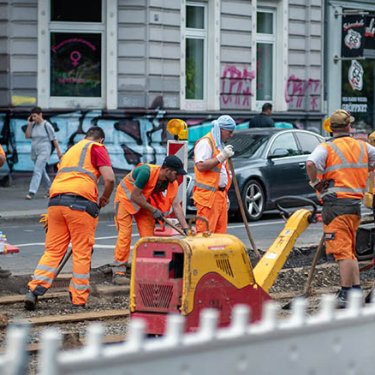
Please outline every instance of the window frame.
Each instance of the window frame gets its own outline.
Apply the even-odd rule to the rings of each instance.
[[[261,111],[262,105],[267,102],[272,103],[274,111],[287,111],[287,105],[284,94],[285,84],[288,79],[288,38],[289,34],[288,25],[288,10],[289,8],[288,1],[284,1],[258,0],[254,16],[255,20],[252,26],[252,32],[254,36],[252,40],[252,50],[253,50],[251,63],[255,71],[257,64],[257,43],[263,41],[267,43],[273,43],[273,89],[272,100],[256,100],[256,94],[257,78],[255,77],[253,81],[253,91],[255,94],[252,98],[251,107],[257,111]],[[257,12],[273,12],[273,33],[274,41],[268,36],[271,34],[265,34],[257,33]]]
[[[100,108],[117,109],[117,61],[117,0],[102,0],[102,22],[69,22],[51,21],[51,1],[38,0],[39,15],[38,20],[38,78],[37,82],[38,90],[38,104],[44,108]],[[59,97],[50,95],[51,84],[50,80],[51,74],[51,53],[50,49],[51,37],[51,33],[92,33],[101,35],[101,97],[79,97],[73,96]]]
[[[220,110],[220,2],[211,0],[189,1],[181,0],[181,56],[180,99],[180,108],[183,110],[199,111],[204,110]],[[205,35],[204,58],[204,100],[186,99],[186,39],[191,35],[196,38],[199,35],[193,31],[197,29],[190,29],[186,28],[186,6],[203,6],[205,9]]]
[[[272,28],[273,34],[260,33],[256,32],[256,54],[257,56],[256,60],[258,66],[258,44],[268,44],[272,46],[272,87],[271,86],[272,94],[271,99],[263,100],[259,100],[256,98],[256,103],[257,107],[261,108],[263,104],[269,102],[273,103],[275,96],[275,77],[276,79],[275,72],[275,56],[276,34],[275,36],[276,30],[276,9],[264,8],[257,8],[255,17],[257,18],[258,13],[265,13],[272,14]],[[255,98],[257,95],[257,89],[256,91]],[[257,81],[257,75],[256,78]]]

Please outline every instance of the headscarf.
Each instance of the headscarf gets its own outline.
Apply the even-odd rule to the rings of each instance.
[[[221,139],[221,134],[220,129],[222,129],[230,131],[234,131],[236,126],[236,124],[232,117],[228,115],[222,115],[224,116],[220,116],[217,120],[212,121],[212,127],[211,132],[217,148],[221,151],[224,147],[224,145]]]

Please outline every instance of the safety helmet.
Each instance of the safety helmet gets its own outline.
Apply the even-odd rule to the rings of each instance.
[[[326,132],[330,133],[332,132],[330,124],[331,124],[330,119],[330,117],[329,117],[325,119],[323,123],[323,128]]]

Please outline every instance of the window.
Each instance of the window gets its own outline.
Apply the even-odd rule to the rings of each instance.
[[[279,150],[285,150],[289,151],[287,156],[293,156],[300,155],[300,152],[294,137],[292,133],[285,133],[280,135],[274,140],[274,141],[271,147],[270,152],[271,156],[273,154]]]
[[[203,5],[186,5],[186,38],[185,57],[186,55],[185,66],[186,81],[185,88],[185,99],[192,100],[205,100],[205,94],[204,90],[205,86],[205,71],[207,30],[206,25],[206,7]]]
[[[117,0],[81,0],[78,8],[75,1],[69,0],[60,1],[56,0],[45,1],[39,0],[39,5],[41,9],[39,22],[38,67],[38,103],[45,108],[84,107],[98,107],[117,108],[117,96],[116,81],[117,69],[116,56],[117,22],[116,18]]]
[[[181,7],[181,65],[180,88],[180,108],[184,110],[200,111],[205,110],[220,110],[220,18],[220,1],[208,0],[188,0],[190,1],[180,3],[186,5]]]
[[[321,141],[318,137],[305,133],[296,133],[297,138],[301,146],[302,150],[302,154],[310,154],[318,145]]]
[[[256,111],[260,111],[264,103],[269,102],[273,104],[274,111],[283,111],[287,110],[287,104],[284,98],[285,82],[287,82],[288,74],[288,1],[258,0],[257,3],[258,7],[252,29],[255,36],[252,43],[253,54],[251,63],[255,68],[256,73],[255,80],[255,94],[252,100],[252,106]]]
[[[274,94],[273,86],[274,72],[274,47],[275,41],[274,28],[274,13],[269,11],[257,11],[257,43],[256,47],[257,57],[256,82],[256,100],[265,102],[270,101],[272,102]]]

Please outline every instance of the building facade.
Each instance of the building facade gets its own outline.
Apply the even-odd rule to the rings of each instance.
[[[8,151],[8,159],[14,171],[30,170],[32,165],[29,159],[30,143],[23,135],[29,109],[35,105],[41,106],[47,118],[56,123],[59,129],[57,136],[64,149],[82,137],[88,126],[95,124],[105,127],[110,155],[116,169],[128,170],[138,161],[158,162],[165,154],[165,124],[169,118],[181,117],[189,124],[189,141],[192,143],[209,129],[210,121],[221,114],[231,114],[242,127],[248,126],[249,120],[267,102],[273,103],[274,121],[292,123],[299,127],[321,131],[321,121],[328,109],[324,94],[324,17],[328,8],[322,0],[120,0],[14,0],[0,2],[0,116],[1,142]]]

